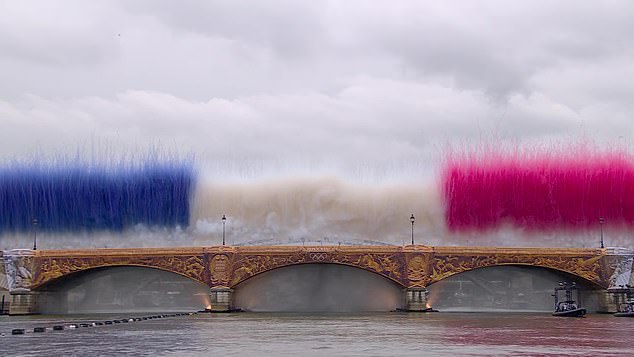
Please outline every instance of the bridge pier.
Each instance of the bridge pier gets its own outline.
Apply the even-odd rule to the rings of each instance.
[[[597,312],[602,313],[614,313],[618,311],[618,309],[614,294],[606,290],[599,290],[594,293],[597,295],[598,306],[597,307]]]
[[[32,279],[34,271],[35,251],[26,249],[15,249],[1,252],[1,257],[2,268],[0,272],[4,272],[6,279],[6,287],[9,292],[10,299],[9,310],[9,315],[22,315],[35,314],[39,313],[38,308],[38,303],[39,293],[31,291]]]
[[[232,301],[233,290],[227,287],[222,286],[218,287],[212,287],[210,290],[210,305],[207,309],[207,311],[212,312],[229,312],[233,310]]]
[[[411,288],[407,288],[403,290],[404,294],[404,303],[403,310],[413,312],[424,312],[429,310],[427,303],[428,290],[426,288],[418,287],[413,287]]]
[[[39,313],[38,308],[39,293],[28,290],[16,290],[10,292],[11,300],[9,308],[9,315],[26,315],[37,314]]]

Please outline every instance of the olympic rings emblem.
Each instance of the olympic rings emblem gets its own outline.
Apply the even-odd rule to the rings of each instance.
[[[320,262],[325,260],[328,258],[328,254],[323,252],[314,252],[316,253],[311,253],[309,254],[309,258],[314,261],[320,261]]]

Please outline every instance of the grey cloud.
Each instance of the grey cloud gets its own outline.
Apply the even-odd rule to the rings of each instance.
[[[91,140],[119,143],[125,148],[156,142],[192,151],[208,160],[256,160],[306,162],[308,166],[333,165],[337,169],[355,171],[360,166],[388,167],[396,161],[433,158],[444,143],[476,141],[483,137],[496,136],[527,141],[574,137],[584,130],[602,140],[632,136],[632,60],[634,47],[627,35],[633,31],[631,3],[615,1],[610,3],[546,2],[514,3],[503,1],[477,2],[357,1],[296,2],[292,1],[242,2],[52,2],[47,6],[35,1],[4,2],[0,30],[0,140],[4,144],[0,155],[6,158],[36,149],[72,149]]]
[[[527,139],[574,134],[579,128],[580,115],[542,96],[527,98],[517,96],[504,106],[492,106],[477,92],[456,92],[446,87],[363,78],[357,80],[346,89],[333,96],[314,93],[287,95],[267,95],[244,97],[232,100],[217,99],[201,102],[158,92],[130,91],[119,94],[113,99],[90,97],[59,102],[33,97],[25,98],[19,106],[4,102],[0,107],[0,114],[17,125],[10,125],[0,136],[9,157],[18,153],[25,147],[37,145],[62,150],[71,143],[89,144],[91,135],[127,150],[134,146],[157,141],[185,152],[196,152],[202,161],[209,163],[220,160],[280,160],[284,162],[309,161],[311,167],[337,168],[350,175],[361,164],[379,169],[389,167],[394,162],[410,162],[423,159],[431,163],[438,160],[437,147],[447,142],[472,142],[498,133],[510,138]],[[614,122],[611,133],[623,133],[630,127],[627,122]],[[588,126],[594,129],[599,123]]]
[[[321,9],[324,5],[317,2],[299,2],[287,0],[278,0],[266,2],[238,1],[197,1],[193,0],[181,1],[178,6],[174,6],[173,2],[166,0],[157,1],[131,2],[123,1],[122,5],[135,13],[153,16],[164,22],[168,26],[183,31],[196,33],[212,37],[220,37],[272,48],[282,56],[304,56],[313,52],[315,43],[324,41],[325,29],[327,25],[322,23]]]
[[[35,65],[46,66],[44,65],[74,67],[91,66],[96,65],[110,57],[115,56],[117,51],[115,33],[107,20],[108,16],[107,8],[96,4],[92,9],[86,9],[76,2],[77,7],[63,6],[72,4],[51,1],[42,3],[17,2],[10,5],[5,2],[0,8],[3,15],[0,21],[0,58],[31,62]]]
[[[452,2],[452,6],[433,6],[429,3],[411,3],[390,14],[394,17],[382,20],[389,26],[368,21],[362,29],[372,33],[372,44],[386,48],[386,52],[394,54],[410,66],[427,77],[448,76],[457,88],[483,90],[495,99],[506,99],[513,94],[530,94],[534,89],[532,77],[545,69],[601,60],[616,56],[632,56],[632,47],[622,35],[633,30],[631,15],[634,11],[634,6],[626,2],[620,2],[604,7],[578,5],[578,2],[546,2],[514,3],[490,1],[477,3],[467,2]]]

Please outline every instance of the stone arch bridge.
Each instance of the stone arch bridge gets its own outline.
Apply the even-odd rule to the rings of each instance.
[[[405,288],[406,308],[415,310],[425,308],[425,287],[455,274],[480,268],[504,265],[519,265],[545,268],[562,272],[584,281],[601,290],[631,282],[632,253],[612,249],[542,248],[459,247],[436,247],[417,245],[403,246],[244,246],[238,247],[222,246],[182,248],[87,249],[83,250],[12,250],[3,252],[0,276],[6,275],[6,288],[12,295],[11,313],[15,314],[35,312],[37,290],[45,290],[48,285],[77,273],[99,268],[119,266],[136,266],[160,269],[181,275],[210,286],[213,309],[225,310],[231,308],[231,289],[254,276],[278,268],[300,264],[339,264],[355,267],[378,274]]]

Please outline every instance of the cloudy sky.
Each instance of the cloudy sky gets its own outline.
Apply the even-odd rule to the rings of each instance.
[[[535,143],[589,137],[600,142],[629,144],[634,134],[634,40],[634,3],[627,1],[284,1],[1,1],[0,10],[0,157],[6,160],[40,151],[71,151],[95,145],[133,150],[152,144],[191,152],[211,166],[245,161],[254,167],[271,165],[324,167],[352,174],[361,167],[385,169],[399,164],[416,168],[431,166],[445,146],[494,139]]]

